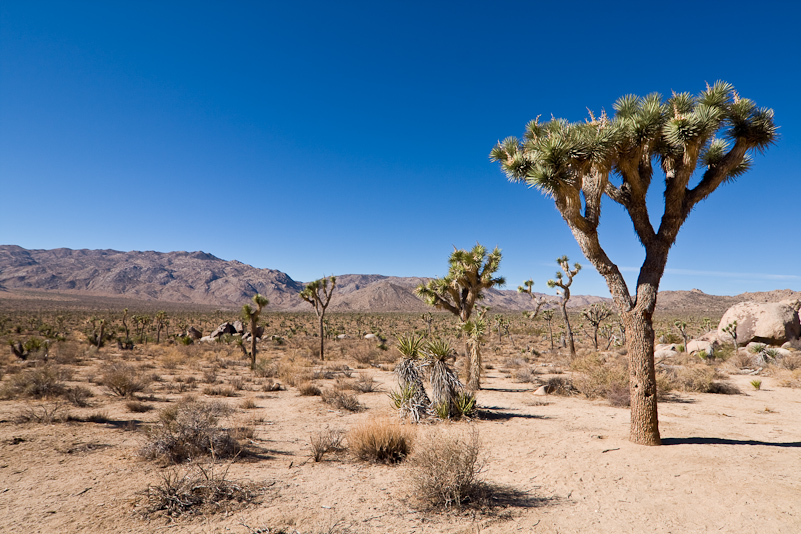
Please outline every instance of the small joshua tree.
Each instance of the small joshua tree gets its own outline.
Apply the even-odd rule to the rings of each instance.
[[[674,323],[674,325],[679,332],[684,342],[684,352],[689,352],[687,347],[689,338],[687,330],[688,326],[687,321],[677,320]]]
[[[734,354],[736,355],[738,351],[737,333],[736,328],[737,330],[737,322],[736,320],[723,327],[723,332],[727,334],[732,338],[734,347]]]
[[[331,299],[336,283],[336,276],[332,276],[319,279],[306,285],[299,295],[304,300],[313,306],[319,321],[320,353],[320,359],[324,361],[324,342],[325,338],[324,323],[324,316]]]
[[[576,354],[572,330],[569,321],[567,310],[567,303],[570,297],[570,287],[574,278],[581,269],[580,263],[574,263],[574,268],[570,270],[568,256],[562,256],[556,260],[562,270],[556,272],[556,280],[548,280],[547,284],[550,288],[558,287],[557,293],[561,298],[560,305],[566,330],[566,338],[571,357],[575,358]],[[564,270],[564,277],[562,272]]]
[[[168,325],[168,321],[167,317],[166,312],[160,311],[155,315],[156,331],[156,343],[159,344],[160,342],[160,336],[162,329]]]
[[[597,352],[598,349],[598,331],[603,321],[607,319],[612,315],[612,311],[604,303],[596,303],[581,312],[582,314],[593,328],[593,335],[594,347]]]
[[[251,370],[255,369],[256,362],[257,346],[256,341],[259,316],[263,308],[269,303],[268,299],[260,294],[256,294],[252,298],[255,308],[248,304],[243,305],[242,311],[242,315],[245,320],[249,322],[251,339],[250,340],[250,350],[249,354]]]
[[[468,336],[467,346],[470,360],[467,366],[468,387],[475,390],[480,388],[480,372],[481,368],[480,337],[475,335],[477,330],[484,330],[475,324],[470,325],[472,312],[477,301],[483,298],[483,290],[506,284],[504,278],[492,276],[498,271],[502,253],[497,247],[489,254],[483,245],[477,244],[471,251],[455,249],[449,259],[449,272],[444,278],[437,278],[417,287],[415,293],[429,304],[439,309],[445,309],[458,317],[463,328],[471,330],[474,334]]]
[[[527,293],[531,298],[535,306],[535,310],[526,312],[526,317],[535,320],[541,308],[547,301],[543,296],[534,296],[532,289],[534,283],[531,278],[523,283],[523,285],[518,287],[517,291],[521,293]]]

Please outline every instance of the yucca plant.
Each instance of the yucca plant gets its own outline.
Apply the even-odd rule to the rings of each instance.
[[[399,410],[401,417],[411,417],[416,423],[427,414],[431,402],[425,391],[420,371],[426,363],[421,361],[421,350],[423,342],[423,336],[410,334],[398,336],[397,347],[403,357],[394,370],[398,380],[400,391],[391,393],[390,398]]]
[[[432,404],[433,412],[442,419],[458,418],[461,414],[456,405],[456,399],[463,393],[464,387],[457,375],[447,364],[446,359],[454,353],[449,341],[442,339],[436,339],[428,342],[425,351],[430,360],[430,380],[432,388],[433,403]]]

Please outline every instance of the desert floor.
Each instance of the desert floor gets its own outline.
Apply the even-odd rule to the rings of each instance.
[[[642,447],[627,441],[629,410],[578,397],[533,396],[534,384],[516,382],[496,368],[489,369],[478,397],[480,416],[470,421],[434,425],[453,433],[476,427],[481,437],[486,468],[481,477],[493,488],[494,506],[438,513],[416,511],[409,496],[408,465],[375,465],[357,460],[346,451],[330,454],[320,462],[310,460],[309,434],[325,428],[345,430],[374,417],[394,417],[386,392],[396,387],[392,372],[371,367],[360,371],[381,383],[380,391],[357,395],[366,410],[356,413],[335,410],[314,396],[300,396],[296,388],[270,392],[248,387],[222,400],[236,407],[251,398],[257,407],[237,410],[235,418],[256,428],[250,443],[253,454],[229,464],[227,478],[252,480],[266,487],[258,503],[235,511],[172,521],[159,517],[146,520],[136,511],[139,493],[173,469],[139,457],[146,435],[134,429],[135,424],[156,421],[159,409],[181,395],[164,393],[149,397],[156,409],[142,414],[127,411],[124,398],[94,397],[94,406],[63,408],[79,418],[102,409],[104,422],[19,423],[19,414],[48,402],[13,400],[0,402],[0,531],[6,533],[139,532],[244,533],[289,531],[305,533],[367,533],[648,532],[671,533],[702,532],[801,532],[801,390],[781,387],[764,377],[761,390],[754,390],[747,375],[730,377],[742,395],[680,394],[659,406],[663,447]],[[432,425],[416,425],[418,434],[431,431]],[[246,366],[227,372],[248,374]],[[209,398],[200,391],[194,392],[200,401]],[[169,372],[182,373],[181,365]]]

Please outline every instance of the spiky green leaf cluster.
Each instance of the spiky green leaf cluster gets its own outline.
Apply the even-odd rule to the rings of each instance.
[[[668,168],[673,166],[672,161],[681,161],[687,151],[704,153],[703,165],[709,167],[721,162],[727,147],[715,135],[745,144],[746,148],[762,151],[775,141],[778,135],[772,110],[758,107],[750,100],[739,97],[731,84],[719,81],[696,96],[686,93],[675,93],[666,101],[657,92],[644,97],[629,94],[618,99],[613,106],[615,113],[611,118],[603,114],[598,119],[592,115],[589,121],[572,123],[558,118],[541,124],[538,119],[527,123],[522,141],[511,136],[498,143],[490,152],[490,160],[498,162],[510,181],[523,181],[549,195],[559,195],[563,187],[581,188],[581,177],[593,168],[603,171],[615,169],[622,159],[642,153],[642,159],[658,158]],[[727,177],[732,178],[747,171],[748,161],[732,170]]]

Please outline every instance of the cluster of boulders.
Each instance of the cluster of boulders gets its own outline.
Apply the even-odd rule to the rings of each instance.
[[[687,343],[684,352],[706,356],[712,356],[721,345],[734,343],[735,339],[730,332],[736,332],[736,340],[738,347],[744,347],[755,353],[764,348],[770,348],[779,356],[789,355],[791,349],[801,350],[801,319],[799,315],[801,300],[792,300],[774,303],[741,302],[729,308],[723,316],[717,329]],[[659,359],[677,355],[681,347],[676,344],[660,344],[655,347],[655,357]]]

